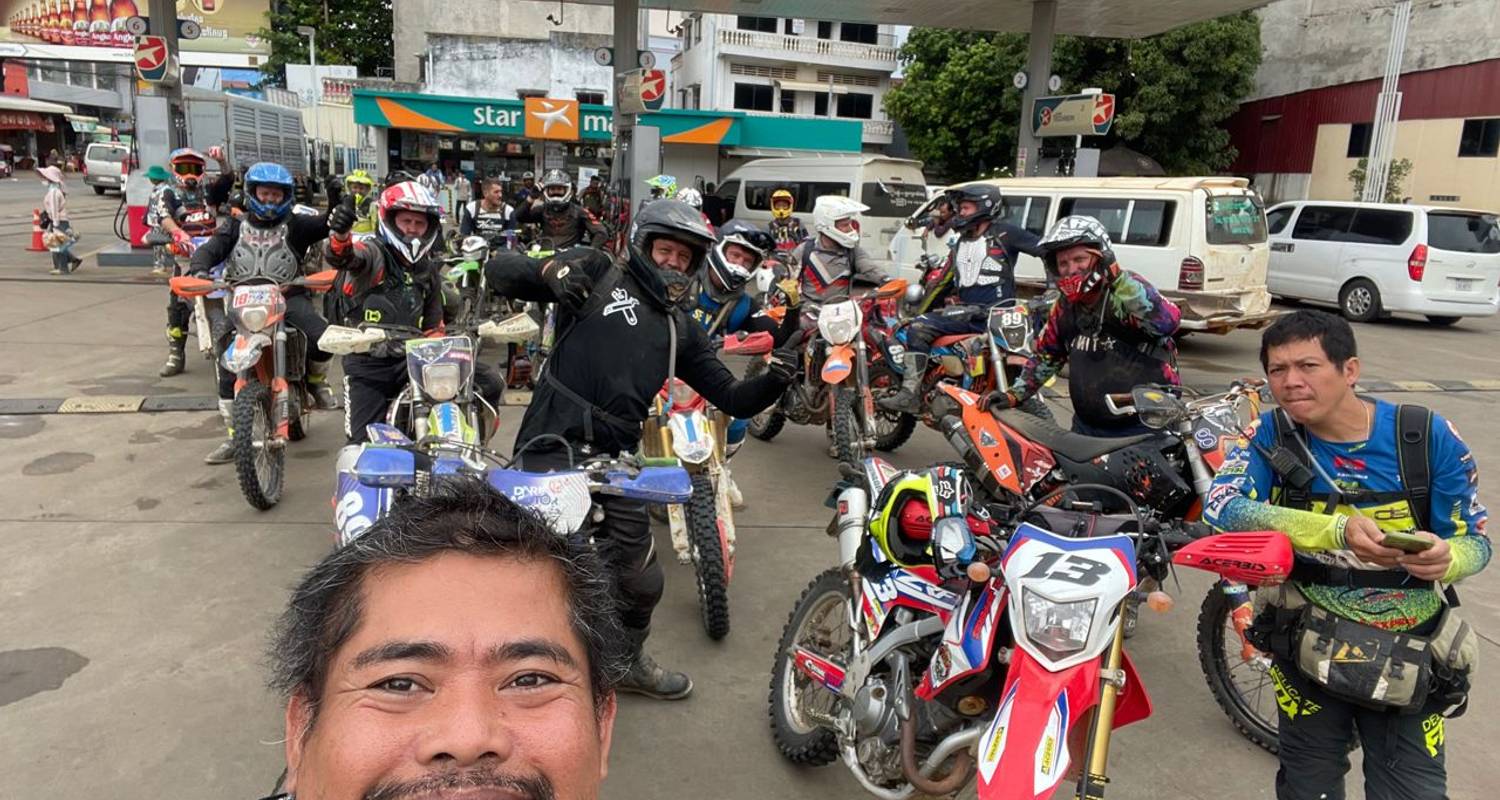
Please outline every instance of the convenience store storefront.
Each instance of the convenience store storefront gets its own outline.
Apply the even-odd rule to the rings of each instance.
[[[460,169],[472,177],[501,176],[515,183],[523,172],[560,167],[582,183],[596,171],[608,178],[613,127],[611,107],[555,98],[491,99],[381,91],[361,88],[353,92],[354,118],[381,176],[395,168],[419,172],[436,161],[443,169]],[[636,126],[657,128],[661,144],[661,172],[677,176],[681,186],[714,184],[745,159],[763,156],[861,152],[862,126],[856,121],[751,114],[739,111],[664,110],[640,115]]]

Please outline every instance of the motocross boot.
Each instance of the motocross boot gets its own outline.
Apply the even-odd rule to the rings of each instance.
[[[908,352],[904,354],[902,384],[900,390],[894,394],[880,399],[876,404],[883,410],[917,415],[921,413],[922,398],[921,393],[921,383],[926,370],[928,357],[925,353]]]
[[[732,510],[743,510],[748,506],[741,491],[735,482],[733,477],[727,465],[723,468],[722,478],[726,483],[726,489]]]
[[[658,665],[651,656],[644,651],[643,646],[650,629],[642,630],[625,628],[625,636],[635,655],[628,672],[617,687],[617,691],[639,694],[656,699],[673,700],[686,698],[692,692],[693,684],[690,678],[684,673],[667,670]]]
[[[332,361],[331,358],[321,362],[309,361],[307,365],[306,387],[313,397],[315,408],[323,410],[329,410],[337,408],[337,399],[335,394],[328,384],[327,374]]]
[[[167,334],[169,345],[169,353],[166,361],[158,373],[160,377],[170,377],[180,374],[185,371],[185,355],[186,333],[182,328],[174,326],[167,329]]]
[[[227,429],[228,437],[204,458],[205,464],[216,465],[229,463],[235,460],[235,452],[233,441],[232,400],[219,399],[218,403],[219,411]]]

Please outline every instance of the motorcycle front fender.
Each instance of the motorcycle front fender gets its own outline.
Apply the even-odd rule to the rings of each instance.
[[[977,745],[978,800],[1041,800],[1052,797],[1073,763],[1069,741],[1075,741],[1079,757],[1086,750],[1090,712],[1100,700],[1102,657],[1054,673],[1020,647],[1014,648],[999,709]],[[1112,727],[1118,728],[1150,716],[1151,702],[1127,653],[1122,660],[1126,683],[1120,693]]]
[[[249,334],[238,332],[224,352],[221,361],[222,366],[231,373],[238,374],[251,368],[258,362],[265,347],[272,345],[272,339],[264,332]]]
[[[846,344],[831,347],[824,361],[821,376],[824,382],[835,385],[841,383],[853,372],[854,360],[853,348]]]
[[[702,464],[708,461],[715,452],[715,439],[708,415],[697,409],[685,411],[674,411],[668,418],[673,451],[678,458],[690,464]]]

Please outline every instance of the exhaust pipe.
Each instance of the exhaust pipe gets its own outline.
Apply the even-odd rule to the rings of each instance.
[[[959,750],[947,775],[940,778],[929,778],[917,766],[915,749],[916,731],[915,719],[912,715],[902,722],[900,747],[901,761],[904,775],[911,785],[925,794],[941,796],[953,793],[962,788],[973,776],[975,760],[967,748],[979,739],[980,728],[974,728],[950,735],[941,742],[923,766],[927,772],[933,771],[955,750]]]

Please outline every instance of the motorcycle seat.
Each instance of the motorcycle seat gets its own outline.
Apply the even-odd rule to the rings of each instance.
[[[980,334],[955,334],[937,337],[932,343],[933,348],[949,346],[968,339],[974,338]]]
[[[1053,422],[1039,418],[1029,413],[1015,409],[1006,409],[994,412],[999,421],[1035,442],[1051,449],[1055,453],[1073,462],[1087,462],[1099,457],[1157,437],[1160,434],[1150,433],[1122,437],[1094,437],[1076,433],[1062,428]]]

